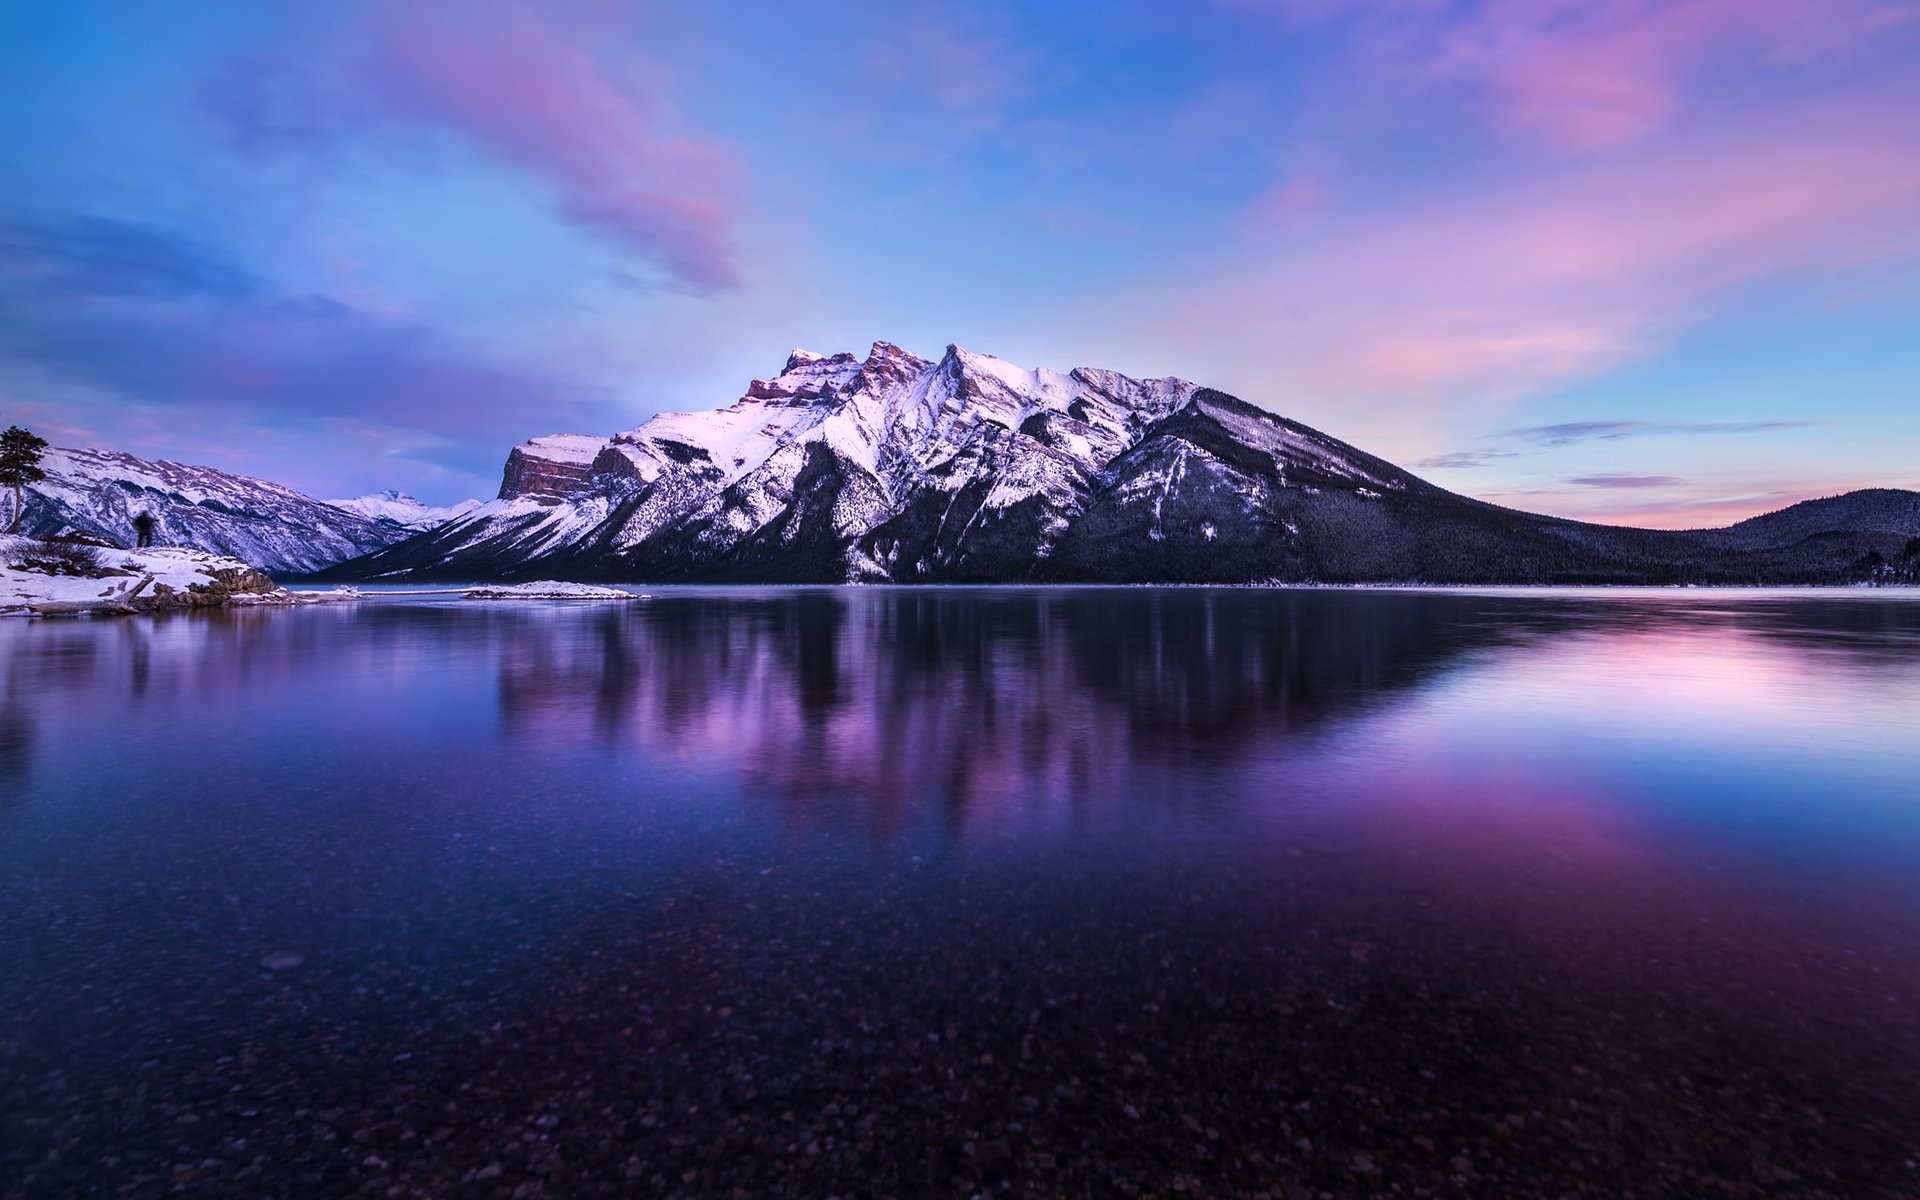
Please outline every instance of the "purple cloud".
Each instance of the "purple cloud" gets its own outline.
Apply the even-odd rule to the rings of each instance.
[[[423,126],[445,130],[548,187],[556,216],[647,261],[672,281],[701,292],[731,289],[740,283],[731,245],[741,173],[725,147],[675,130],[672,110],[663,98],[608,75],[592,52],[555,27],[556,13],[507,0],[477,0],[456,8],[414,3],[378,7],[366,25],[346,29],[337,45],[322,46],[315,63],[295,63],[280,56],[235,58],[209,80],[201,98],[237,148],[248,154],[311,148],[333,140]],[[329,82],[344,71],[345,84]]]
[[[204,298],[229,302],[250,300],[262,294],[262,283],[222,248],[173,231],[139,223],[74,213],[51,221],[20,214],[0,221],[0,288],[37,291],[42,297],[107,298],[157,300]]]
[[[1460,469],[1482,467],[1494,460],[1516,457],[1518,452],[1504,451],[1464,451],[1440,454],[1419,460],[1411,464],[1414,468],[1437,469]]]
[[[1661,475],[1639,475],[1601,474],[1569,478],[1566,482],[1584,487],[1606,489],[1628,489],[1666,487],[1682,485],[1685,481],[1673,476]]]
[[[687,285],[707,289],[730,288],[738,283],[726,239],[733,215],[728,195],[734,170],[726,154],[713,144],[672,136],[663,130],[663,105],[644,101],[607,79],[592,54],[564,38],[532,8],[499,3],[464,5],[457,9],[413,6],[376,31],[369,84],[384,113],[399,119],[433,122],[457,130],[502,158],[543,178],[556,192],[560,216],[626,244]]]
[[[1527,441],[1555,447],[1591,440],[1614,440],[1636,436],[1741,434],[1817,425],[1825,422],[1806,420],[1772,420],[1737,422],[1681,422],[1642,420],[1609,420],[1565,423],[1502,430],[1486,436]]]
[[[219,413],[271,431],[379,425],[417,448],[407,453],[482,476],[490,473],[503,448],[526,437],[529,412],[564,428],[613,431],[628,419],[606,392],[567,383],[493,361],[422,322],[361,312],[325,296],[291,294],[275,288],[221,247],[159,226],[90,216],[0,221],[0,375],[17,407],[43,413],[49,392],[112,399],[97,415],[117,431],[130,416],[113,408],[130,403],[140,414],[191,413],[198,424]],[[63,419],[59,425],[68,437],[88,423]]]

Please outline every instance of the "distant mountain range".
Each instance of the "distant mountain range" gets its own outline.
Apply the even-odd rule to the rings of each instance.
[[[468,513],[479,507],[481,503],[478,499],[470,499],[451,506],[430,506],[408,494],[397,490],[386,490],[351,499],[331,499],[323,503],[356,514],[376,523],[412,532],[431,528]]]
[[[1719,530],[1655,531],[1590,524],[1506,509],[1447,491],[1341,441],[1223,393],[1174,378],[1138,380],[1106,370],[1031,371],[953,346],[933,361],[881,341],[864,358],[795,351],[775,378],[753,381],[735,404],[715,411],[663,414],[614,437],[561,434],[536,438],[509,451],[498,498],[435,508],[396,490],[327,502],[248,476],[99,449],[50,449],[44,481],[29,486],[21,532],[42,537],[71,532],[132,546],[137,513],[153,515],[156,541],[235,556],[281,576],[339,580],[508,580],[537,578],[661,582],[1128,582],[1769,583],[1920,582],[1920,493],[1879,488],[1805,502]]]
[[[663,414],[612,438],[564,434],[533,439],[509,452],[498,498],[319,573],[340,580],[456,580],[562,578],[664,582],[1056,582],[1823,583],[1920,580],[1920,493],[1875,489],[1805,503],[1716,531],[1652,531],[1591,524],[1506,509],[1447,491],[1343,442],[1235,397],[1176,378],[1138,380],[1107,370],[1032,371],[952,345],[935,361],[880,341],[864,356],[795,351],[775,378],[753,381],[735,404],[716,411]]]
[[[113,450],[57,448],[48,450],[41,465],[48,478],[27,487],[21,531],[36,538],[75,533],[127,547],[136,544],[134,518],[144,511],[153,518],[155,542],[230,555],[275,574],[305,574],[384,547],[440,520],[478,506],[477,500],[451,509],[432,509],[400,493],[386,492],[350,501],[322,502],[278,484],[202,466],[148,460]]]

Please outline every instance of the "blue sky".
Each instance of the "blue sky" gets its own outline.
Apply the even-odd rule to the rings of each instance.
[[[657,411],[725,405],[796,347],[861,350],[881,338],[933,355],[952,341],[1030,366],[1098,365],[1213,384],[1407,464],[1446,487],[1535,510],[1653,525],[1703,525],[1862,485],[1920,486],[1920,3],[1909,0],[1433,0],[1002,4],[316,3],[14,1],[0,9],[0,57],[11,99],[0,111],[0,416],[54,438],[242,470],[328,496],[399,486],[434,502],[492,493],[508,446],[545,432],[613,433]]]

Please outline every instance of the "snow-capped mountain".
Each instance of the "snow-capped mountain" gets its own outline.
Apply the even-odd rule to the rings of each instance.
[[[481,500],[469,499],[450,506],[431,506],[404,492],[389,489],[351,499],[332,499],[324,502],[374,522],[413,532],[430,528],[467,514],[480,506]]]
[[[383,547],[407,535],[407,531],[325,503],[278,484],[205,467],[146,460],[119,451],[57,448],[48,450],[41,464],[47,478],[27,486],[21,532],[38,538],[76,531],[130,547],[137,542],[132,520],[143,511],[153,517],[155,544],[190,548],[230,556],[269,572],[304,573]]]
[[[1138,381],[1109,371],[1030,371],[955,347],[936,362],[881,341],[864,357],[794,351],[777,377],[754,381],[737,403],[718,411],[662,414],[633,430],[604,439],[563,434],[533,439],[510,453],[499,497],[367,568],[486,574],[532,570],[536,562],[564,570],[666,577],[711,575],[780,578],[990,577],[1043,557],[1089,499],[1103,466],[1189,397],[1195,385],[1176,379]]]
[[[1135,379],[1106,369],[1030,370],[952,345],[935,361],[880,341],[864,356],[794,351],[774,378],[754,381],[730,407],[663,414],[612,438],[559,434],[532,439],[509,453],[499,495],[462,516],[326,573],[333,578],[566,578],[839,582],[1383,580],[1577,582],[1786,577],[1777,546],[1757,549],[1706,533],[1679,534],[1598,526],[1509,510],[1451,493],[1343,442],[1236,398],[1177,378]],[[1898,551],[1897,530],[1857,530],[1791,563],[1792,570],[1830,575],[1869,552]]]

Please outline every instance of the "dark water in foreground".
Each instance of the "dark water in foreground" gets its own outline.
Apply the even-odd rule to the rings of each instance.
[[[0,1196],[1086,1195],[1915,1196],[1920,1180],[1920,595],[851,590],[670,592],[628,607],[406,601],[90,623],[0,622]]]

